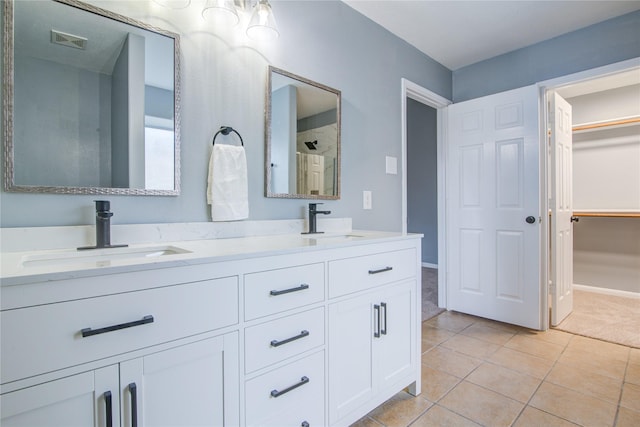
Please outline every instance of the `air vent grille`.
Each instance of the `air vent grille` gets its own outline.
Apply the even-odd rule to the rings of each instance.
[[[58,31],[51,29],[51,42],[57,44],[78,49],[85,50],[88,40],[87,38],[82,37]]]

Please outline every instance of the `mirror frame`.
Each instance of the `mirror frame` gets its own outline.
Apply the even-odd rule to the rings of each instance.
[[[4,67],[2,79],[3,89],[3,139],[4,169],[3,174],[4,190],[8,192],[101,195],[176,196],[180,194],[180,59],[180,35],[107,10],[76,0],[50,0],[95,14],[100,17],[114,20],[168,37],[172,38],[174,42],[174,190],[162,190],[131,188],[90,187],[44,186],[16,185],[14,171],[14,122],[13,118],[14,90],[14,0],[3,0],[3,63]]]
[[[269,65],[268,70],[265,109],[265,197],[270,198],[312,199],[317,200],[339,200],[341,192],[341,91],[300,76]],[[289,193],[273,193],[271,189],[271,138],[272,106],[271,102],[272,80],[272,73],[276,73],[307,84],[314,87],[333,93],[337,96],[337,119],[336,123],[337,127],[336,184],[336,190],[335,195],[320,195]]]

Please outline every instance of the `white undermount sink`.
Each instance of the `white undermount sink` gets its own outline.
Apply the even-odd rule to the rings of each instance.
[[[365,236],[353,234],[330,234],[332,233],[323,234],[317,233],[319,234],[303,234],[302,237],[307,239],[314,240],[318,242],[326,241],[327,242],[346,241],[364,237]]]
[[[166,246],[144,247],[134,248],[128,247],[84,250],[68,250],[47,254],[27,255],[22,258],[22,267],[33,267],[69,265],[76,264],[94,264],[98,266],[110,265],[112,261],[137,259],[144,258],[157,258],[172,255],[190,253],[190,251],[174,246]]]

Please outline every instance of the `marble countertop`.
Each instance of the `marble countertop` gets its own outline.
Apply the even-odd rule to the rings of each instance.
[[[78,252],[75,248],[64,249],[2,253],[0,264],[0,286],[9,286],[36,282],[59,280],[125,272],[193,265],[269,255],[275,255],[342,247],[371,243],[380,240],[401,240],[420,237],[422,235],[375,231],[352,230],[347,233],[331,233],[312,235],[302,235],[298,233],[262,236],[210,239],[137,244],[122,248],[98,249]],[[172,252],[165,255],[157,255],[163,251]]]

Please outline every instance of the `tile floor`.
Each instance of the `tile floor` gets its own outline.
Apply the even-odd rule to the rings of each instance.
[[[472,316],[451,312],[446,312],[422,323],[422,394],[416,398],[402,391],[357,422],[351,427],[458,426],[640,426],[640,349],[613,344],[556,330],[537,332]]]

